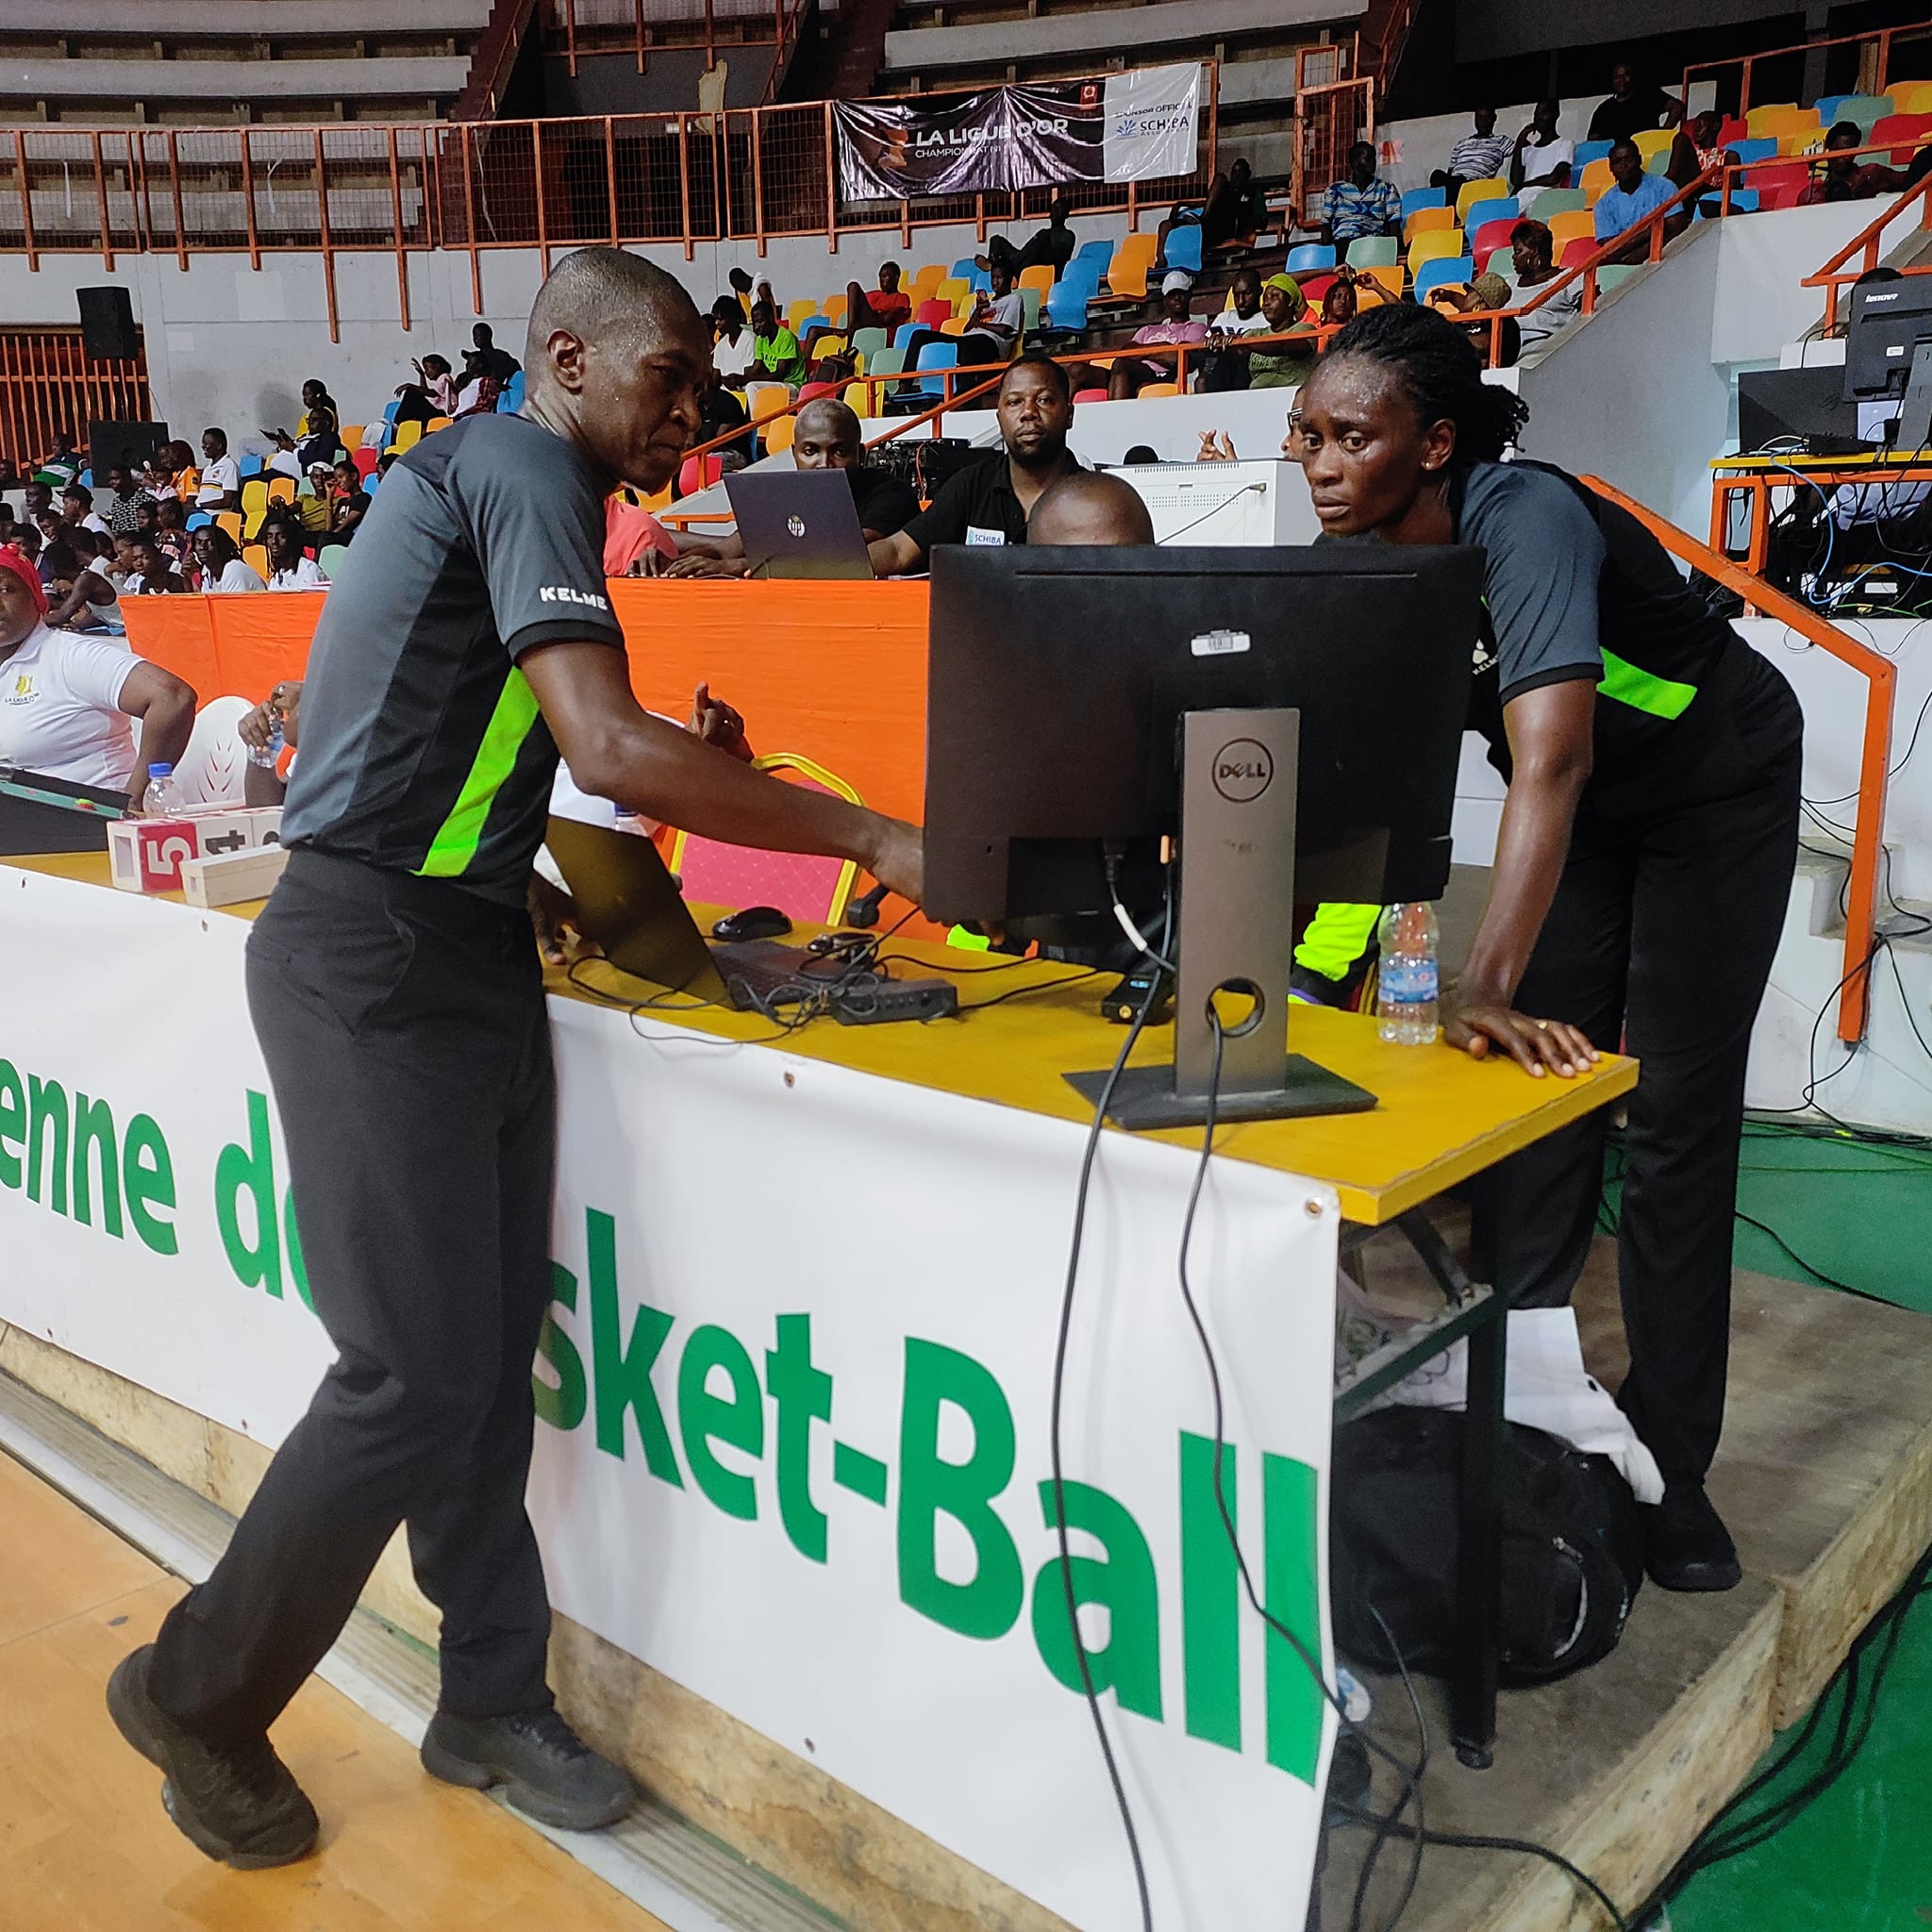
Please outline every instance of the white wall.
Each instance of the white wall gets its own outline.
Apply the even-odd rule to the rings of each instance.
[[[118,256],[111,272],[94,256],[43,255],[38,272],[12,256],[0,275],[0,325],[74,325],[76,288],[113,285],[128,289],[136,321],[144,327],[152,388],[158,415],[192,441],[209,423],[225,426],[238,450],[266,449],[260,428],[292,425],[304,378],[323,377],[351,422],[378,414],[415,358],[433,349],[455,359],[477,319],[491,322],[501,344],[521,357],[525,324],[542,270],[536,249],[505,249],[481,255],[482,315],[474,310],[469,257],[452,250],[408,254],[411,327],[403,331],[394,253],[341,253],[335,259],[341,341],[330,341],[322,257],[312,252],[265,253],[261,271],[252,270],[245,255],[192,255],[185,272],[172,256]],[[911,248],[902,246],[898,229],[841,237],[834,253],[822,237],[774,238],[761,261],[754,242],[700,244],[688,263],[681,245],[635,249],[675,275],[703,308],[727,290],[732,267],[771,279],[780,301],[841,293],[850,279],[873,286],[881,262],[950,264],[983,250],[974,225],[914,229]],[[1118,240],[1127,231],[1125,215],[1075,218],[1078,240]],[[1030,219],[991,229],[1020,242],[1041,223]]]

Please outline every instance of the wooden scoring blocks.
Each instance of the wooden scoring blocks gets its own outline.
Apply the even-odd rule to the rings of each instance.
[[[180,866],[182,891],[189,905],[204,908],[213,908],[267,897],[287,861],[287,852],[277,843],[187,859]]]

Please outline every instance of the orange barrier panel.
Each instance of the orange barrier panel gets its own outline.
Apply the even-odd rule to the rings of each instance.
[[[695,684],[704,680],[742,713],[757,749],[802,753],[842,776],[877,809],[917,821],[923,810],[927,600],[925,582],[829,583],[613,579],[606,586],[626,635],[634,690],[648,708],[683,720]],[[227,693],[259,700],[279,678],[302,676],[325,592],[129,598],[124,604],[131,647],[192,683],[201,701]]]

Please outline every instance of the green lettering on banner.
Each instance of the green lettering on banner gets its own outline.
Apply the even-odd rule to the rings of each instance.
[[[844,1442],[834,1442],[833,1484],[882,1507],[888,1500],[890,1472],[886,1463]]]
[[[724,1442],[756,1459],[763,1456],[764,1422],[762,1396],[754,1363],[742,1344],[724,1328],[708,1324],[693,1330],[680,1358],[677,1385],[679,1424],[688,1464],[696,1486],[722,1511],[741,1520],[755,1521],[758,1512],[754,1478],[727,1468],[710,1449],[712,1441]],[[708,1383],[712,1370],[723,1369],[732,1390],[728,1396],[715,1392]]]
[[[246,1098],[249,1131],[249,1147],[229,1143],[221,1150],[215,1165],[215,1205],[219,1232],[232,1270],[243,1287],[263,1287],[277,1299],[283,1292],[273,1154],[267,1096],[249,1089]],[[256,1241],[252,1247],[242,1230],[239,1204],[244,1192],[253,1199]]]
[[[66,1214],[68,1206],[67,1166],[69,1147],[69,1119],[66,1091],[58,1083],[28,1075],[29,1133],[27,1158],[26,1191],[29,1200],[42,1201],[42,1146],[51,1141],[51,1158],[48,1204],[56,1214]]]
[[[623,1341],[612,1218],[593,1208],[587,1211],[596,1441],[600,1449],[622,1459],[625,1452],[625,1414],[634,1413],[649,1473],[679,1488],[684,1481],[650,1376],[675,1320],[669,1313],[640,1304],[626,1348]]]
[[[1179,1438],[1182,1625],[1186,1729],[1190,1735],[1238,1752],[1241,1749],[1239,1629],[1240,1586],[1236,1555],[1214,1495],[1214,1441],[1184,1431]],[[1237,1524],[1237,1454],[1232,1445],[1223,1445],[1222,1488],[1230,1522]]]
[[[284,1246],[290,1275],[305,1306],[312,1312],[313,1306],[299,1233],[291,1187],[284,1195]]]
[[[982,1365],[956,1350],[908,1337],[902,1404],[897,1543],[900,1595],[908,1607],[964,1636],[992,1640],[1011,1629],[1024,1603],[1024,1582],[1017,1547],[991,1503],[1011,1482],[1016,1442],[1010,1410],[999,1384]],[[937,1522],[943,1513],[963,1526],[976,1553],[972,1581],[958,1584],[940,1576],[937,1565]],[[938,1455],[941,1410],[948,1404],[964,1412],[973,1425],[974,1446],[968,1461],[952,1464]]]
[[[77,1091],[74,1099],[74,1217],[83,1225],[92,1225],[93,1192],[89,1161],[90,1146],[96,1151],[100,1187],[102,1230],[117,1240],[123,1237],[121,1185],[114,1123],[109,1106]]]
[[[1287,1627],[1312,1657],[1320,1658],[1320,1607],[1317,1582],[1317,1471],[1292,1458],[1263,1454],[1262,1475],[1265,1548],[1263,1595],[1270,1616]],[[1267,1756],[1271,1764],[1313,1786],[1324,1718],[1324,1694],[1296,1649],[1271,1624],[1265,1638]]]
[[[1157,1721],[1162,1717],[1158,1581],[1152,1553],[1137,1523],[1124,1505],[1100,1489],[1072,1481],[1063,1484],[1067,1528],[1095,1537],[1106,1548],[1106,1559],[1072,1554],[1064,1574],[1058,1554],[1040,1569],[1034,1582],[1031,1626],[1041,1657],[1057,1680],[1078,1694],[1084,1690],[1068,1614],[1067,1575],[1071,1576],[1074,1605],[1098,1604],[1108,1610],[1108,1629],[1105,1645],[1088,1650],[1088,1668],[1095,1693],[1112,1690],[1122,1708]],[[1058,1529],[1052,1481],[1039,1484],[1043,1524],[1050,1532]]]
[[[810,1491],[810,1424],[830,1421],[832,1402],[832,1377],[812,1363],[809,1313],[780,1314],[775,1318],[776,1345],[765,1354],[766,1381],[776,1413],[776,1484],[780,1519],[793,1548],[812,1561],[824,1563],[827,1555],[827,1516],[814,1505]]]
[[[0,1060],[0,1184],[13,1191],[21,1187],[23,1178],[22,1154],[25,1148],[27,1130],[27,1108],[25,1092],[19,1074],[10,1062]]]
[[[546,1309],[538,1346],[540,1357],[550,1364],[558,1378],[553,1387],[533,1373],[533,1393],[537,1417],[565,1433],[580,1425],[586,1412],[588,1394],[583,1360],[572,1339],[556,1322],[550,1308]],[[551,1304],[575,1313],[577,1304],[577,1278],[561,1265],[553,1261]]]
[[[171,1213],[177,1208],[172,1158],[161,1131],[152,1117],[143,1113],[130,1119],[123,1147],[123,1191],[128,1220],[141,1242],[156,1254],[172,1257],[178,1252],[178,1235],[171,1223],[161,1218],[160,1209]]]

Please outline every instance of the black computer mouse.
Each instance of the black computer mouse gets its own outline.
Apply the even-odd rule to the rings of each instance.
[[[769,905],[748,908],[719,920],[712,927],[712,936],[719,941],[728,942],[745,941],[776,938],[791,931],[791,921],[782,910]]]

